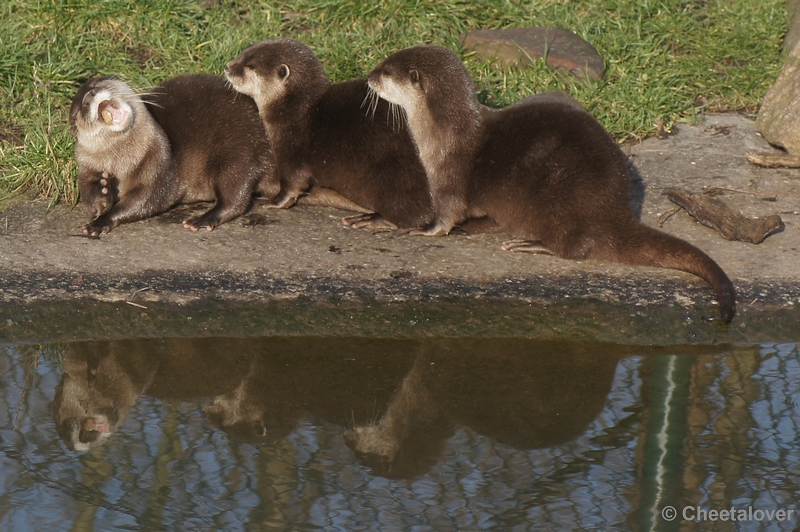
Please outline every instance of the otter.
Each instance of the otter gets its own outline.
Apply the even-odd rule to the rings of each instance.
[[[443,47],[425,45],[408,48],[392,54],[368,74],[369,87],[387,101],[402,108],[430,182],[435,214],[433,222],[414,230],[411,234],[435,236],[447,234],[459,221],[469,216],[489,216],[514,238],[501,246],[505,250],[548,254],[567,259],[590,259],[635,265],[665,267],[689,272],[706,280],[715,289],[722,319],[728,323],[735,314],[735,287],[719,265],[695,246],[642,223],[633,215],[629,205],[629,172],[626,159],[612,137],[590,113],[577,103],[558,98],[524,100],[498,111],[479,104],[469,72],[455,53]]]
[[[417,227],[433,219],[433,210],[426,175],[407,130],[397,128],[388,115],[391,106],[382,101],[372,110],[364,107],[368,93],[367,80],[363,78],[332,84],[318,59],[306,45],[292,39],[271,39],[248,47],[225,67],[225,74],[234,89],[254,99],[274,152],[280,181],[280,192],[271,202],[275,208],[288,208],[312,185],[329,188],[368,210],[372,213],[344,218],[343,222],[354,227],[367,227],[377,231]],[[387,120],[373,120],[369,115],[387,116]]]
[[[184,227],[196,231],[204,227],[209,230],[242,214],[251,206],[253,197],[272,198],[279,190],[272,152],[260,121],[257,108],[251,99],[232,90],[223,78],[207,74],[190,74],[169,79],[142,97],[123,81],[112,77],[94,78],[83,84],[74,97],[70,113],[71,130],[76,139],[76,158],[79,169],[78,181],[82,202],[93,220],[82,229],[85,235],[95,237],[108,232],[118,225],[143,219],[161,213],[178,204],[214,201],[214,206],[203,214],[183,221]],[[364,212],[362,208],[328,191],[317,190],[305,204],[328,205]]]

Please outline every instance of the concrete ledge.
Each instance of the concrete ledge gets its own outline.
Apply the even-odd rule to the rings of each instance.
[[[375,235],[341,225],[342,211],[298,207],[285,211],[259,210],[209,232],[192,233],[179,226],[186,209],[121,227],[95,241],[79,236],[84,212],[61,207],[46,213],[45,203],[19,198],[0,209],[0,338],[21,340],[74,338],[73,331],[91,335],[99,319],[106,324],[95,333],[115,337],[142,332],[127,326],[122,316],[142,311],[155,321],[170,319],[159,313],[211,305],[249,321],[237,308],[270,314],[278,303],[302,316],[328,312],[337,318],[320,327],[261,326],[285,334],[357,334],[404,335],[410,332],[401,320],[392,333],[392,317],[378,327],[370,326],[369,313],[390,317],[394,312],[427,311],[439,325],[420,334],[530,336],[546,331],[564,330],[575,336],[583,326],[591,338],[635,342],[687,338],[682,323],[703,324],[716,331],[718,313],[713,293],[702,280],[677,271],[502,252],[503,234],[457,235],[434,239],[384,233]],[[701,332],[689,338],[753,340],[753,324],[777,320],[769,329],[781,333],[767,340],[797,340],[800,302],[800,237],[797,233],[800,190],[799,170],[757,168],[745,160],[744,151],[771,149],[755,130],[754,122],[738,115],[717,115],[698,126],[679,125],[676,135],[626,147],[644,179],[643,221],[651,225],[674,207],[660,192],[675,186],[697,194],[715,186],[722,199],[748,216],[781,215],[786,228],[758,245],[726,240],[680,211],[665,221],[664,230],[694,243],[718,261],[737,286],[740,313],[730,328],[719,333]],[[118,319],[89,313],[87,323],[54,325],[63,309],[92,307],[92,302],[121,309]],[[634,330],[613,323],[636,315],[644,324]],[[14,313],[34,312],[37,319],[22,328]],[[512,327],[481,311],[505,315],[508,309]],[[352,329],[346,313],[363,317],[364,323]],[[462,323],[470,313],[481,316],[471,328]],[[202,329],[178,328],[177,334],[205,334]],[[658,324],[668,329],[660,336],[645,324]],[[213,328],[215,334],[232,334],[239,329]],[[550,315],[554,307],[568,310]]]

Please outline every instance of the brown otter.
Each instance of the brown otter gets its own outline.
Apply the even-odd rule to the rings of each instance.
[[[320,62],[306,45],[290,39],[273,39],[250,46],[226,66],[225,73],[233,88],[253,98],[257,105],[275,155],[281,190],[273,200],[274,207],[289,208],[311,185],[326,187],[371,210],[375,214],[345,218],[344,223],[358,227],[367,226],[375,230],[419,227],[434,218],[426,176],[409,133],[386,120],[373,120],[368,114],[388,117],[390,106],[383,101],[370,111],[363,107],[369,90],[365,78],[331,84]]]
[[[209,230],[244,213],[250,206],[254,195],[270,198],[279,192],[271,150],[253,100],[230,89],[223,78],[206,74],[189,74],[168,80],[147,94],[144,101],[128,84],[116,78],[95,78],[84,83],[73,100],[70,116],[72,131],[75,136],[81,198],[92,221],[83,228],[84,235],[93,236],[108,232],[121,223],[133,222],[165,211],[176,204],[216,201],[208,212],[184,221],[184,226],[194,231],[204,227]],[[316,194],[304,203],[365,210],[328,191],[315,190]]]
[[[436,236],[446,234],[464,217],[488,215],[515,238],[502,246],[506,250],[549,254],[568,259],[592,259],[677,269],[702,277],[714,288],[723,320],[728,323],[735,313],[735,287],[720,267],[704,253],[687,242],[640,223],[629,208],[629,176],[626,161],[617,144],[594,117],[576,103],[551,99],[522,101],[500,111],[484,107],[477,101],[471,76],[456,54],[444,47],[416,46],[392,54],[369,74],[369,85],[380,97],[403,108],[430,182],[435,212],[434,222],[412,234]]]

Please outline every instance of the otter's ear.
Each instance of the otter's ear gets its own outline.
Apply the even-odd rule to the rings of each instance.
[[[420,78],[419,73],[417,69],[411,69],[409,73],[409,75],[410,79],[413,84],[420,84]]]
[[[280,80],[285,80],[289,77],[290,73],[290,71],[289,67],[285,64],[281,64],[278,68],[278,76],[282,79]]]

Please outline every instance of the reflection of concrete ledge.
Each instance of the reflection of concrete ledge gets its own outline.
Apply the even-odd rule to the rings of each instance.
[[[462,35],[462,46],[466,52],[472,51],[489,60],[497,60],[504,64],[530,64],[533,60],[545,57],[548,66],[581,78],[598,81],[603,78],[605,70],[603,58],[590,43],[568,30],[552,27],[532,27],[528,28],[513,28],[497,30],[484,30],[472,31]]]
[[[342,211],[298,207],[282,211],[260,209],[212,231],[193,233],[181,227],[181,211],[119,227],[95,241],[77,235],[86,215],[79,209],[58,208],[48,213],[44,203],[21,198],[0,206],[0,340],[94,338],[164,334],[235,335],[280,334],[406,336],[443,334],[449,336],[565,336],[628,343],[698,341],[797,340],[797,325],[800,321],[800,214],[800,181],[795,170],[758,168],[745,160],[745,151],[771,149],[757,134],[753,122],[737,115],[711,115],[700,126],[678,125],[676,135],[624,147],[641,173],[646,188],[641,220],[652,226],[675,206],[660,192],[671,187],[701,194],[707,186],[723,189],[721,199],[748,217],[779,214],[787,227],[757,245],[728,241],[681,211],[666,220],[663,230],[692,242],[716,260],[732,279],[738,292],[738,314],[730,328],[720,328],[713,292],[701,279],[678,271],[502,252],[503,234],[429,238],[385,233],[375,235],[341,225]],[[757,194],[775,196],[777,201],[765,201]]]

